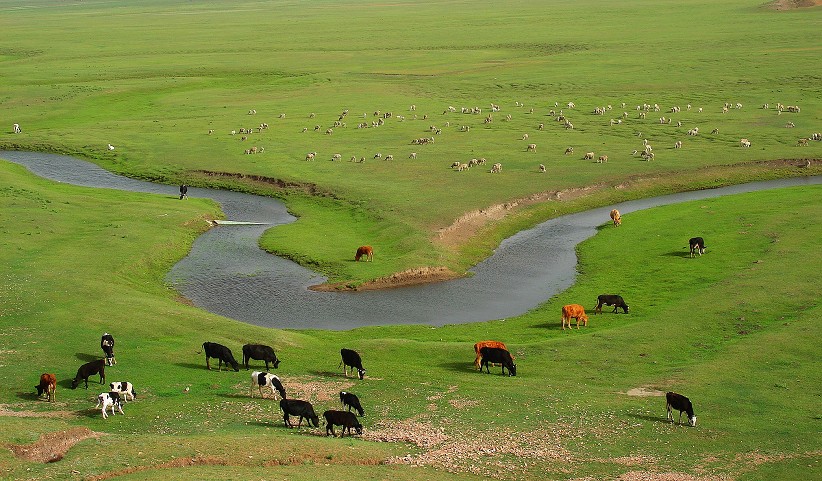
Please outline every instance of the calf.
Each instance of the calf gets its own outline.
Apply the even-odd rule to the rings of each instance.
[[[83,365],[79,368],[75,377],[72,382],[71,388],[75,390],[81,380],[85,381],[85,388],[88,389],[88,379],[91,375],[100,373],[100,384],[103,384],[105,380],[105,374],[104,372],[106,363],[105,359],[98,360],[89,362]]]
[[[272,395],[276,396],[275,392],[279,392],[282,399],[286,399],[286,392],[278,376],[265,372],[255,371],[251,373],[251,379],[250,394],[253,399],[253,387],[257,386],[260,393],[261,397],[265,397],[262,390],[262,387],[271,387]]]
[[[108,417],[106,410],[109,406],[111,409],[112,415],[115,415],[115,407],[118,408],[119,412],[124,415],[120,398],[119,393],[115,392],[111,392],[107,393],[101,393],[98,397],[98,402],[95,408],[102,406],[102,412],[104,420]]]
[[[136,393],[133,386],[131,382],[111,382],[110,385],[110,391],[112,392],[121,393],[123,402],[127,402],[130,395],[132,400],[136,400]]]
[[[350,412],[352,408],[356,410],[360,416],[365,416],[364,411],[360,403],[359,398],[355,394],[343,391],[339,393],[340,400],[343,406],[344,407],[348,406],[348,411]]]
[[[280,362],[277,357],[274,351],[270,346],[258,344],[247,344],[242,347],[243,357],[243,363],[248,371],[249,367],[249,359],[262,360],[265,362],[266,370],[269,370],[269,363],[271,363],[276,370]]]
[[[319,419],[315,412],[311,403],[306,401],[291,399],[282,399],[280,402],[280,407],[284,414],[283,417],[286,426],[293,427],[290,422],[289,416],[299,416],[298,428],[299,426],[300,428],[303,418],[306,418],[309,426],[319,427]]]
[[[352,370],[357,369],[360,381],[364,379],[365,370],[362,365],[361,357],[357,352],[352,350],[344,348],[340,350],[342,359],[340,364],[344,369],[344,375],[348,378],[348,367],[351,366]]]
[[[688,398],[680,394],[672,392],[666,392],[666,401],[667,417],[673,424],[673,410],[675,409],[679,411],[679,422],[681,425],[681,416],[683,411],[686,412],[688,419],[688,424],[691,426],[696,426],[697,419],[691,402]]]
[[[106,332],[101,338],[101,348],[105,354],[106,364],[110,366],[116,365],[116,360],[114,356],[114,340],[112,335]]]
[[[483,366],[486,368],[487,373],[490,373],[489,363],[498,363],[502,365],[502,372],[503,376],[507,367],[510,376],[516,376],[516,364],[514,364],[512,356],[507,350],[498,348],[484,347],[479,351],[482,357],[480,369],[481,371]]]
[[[562,329],[565,330],[566,326],[570,329],[571,327],[571,319],[576,319],[576,326],[578,330],[581,321],[587,328],[588,320],[584,307],[578,304],[572,304],[563,306],[561,319]]]
[[[341,435],[342,438],[347,430],[350,436],[351,434],[351,427],[355,428],[357,434],[362,434],[362,426],[355,415],[353,413],[345,411],[329,410],[330,411],[325,411],[323,415],[326,421],[326,433],[335,436],[334,425],[342,426],[343,429]]]
[[[612,312],[616,313],[618,308],[622,308],[624,313],[628,313],[629,307],[625,302],[623,298],[619,295],[610,295],[604,294],[598,296],[597,300],[597,304],[595,308],[595,314],[602,314],[602,305],[611,306],[615,306]]]
[[[694,255],[698,252],[700,256],[705,252],[706,248],[704,244],[704,241],[702,237],[695,237],[690,239],[689,238],[690,256],[692,258],[696,256]]]
[[[56,382],[56,378],[54,374],[47,373],[43,373],[40,377],[39,385],[35,386],[38,393],[38,397],[43,396],[41,395],[46,394],[49,402],[53,402],[55,399]]]
[[[205,352],[207,368],[210,370],[210,358],[218,358],[218,370],[221,371],[222,364],[231,365],[235,372],[239,372],[239,365],[234,358],[230,349],[218,343],[206,342],[202,344]]]

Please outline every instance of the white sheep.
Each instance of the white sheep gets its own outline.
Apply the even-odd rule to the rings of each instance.
[[[536,152],[536,144],[528,144],[526,151],[535,152]]]

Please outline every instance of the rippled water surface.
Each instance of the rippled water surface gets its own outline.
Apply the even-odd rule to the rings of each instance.
[[[621,203],[551,220],[504,240],[493,255],[472,269],[473,276],[441,283],[376,291],[352,292],[317,292],[309,290],[308,286],[324,282],[325,278],[292,262],[266,253],[257,247],[258,237],[269,227],[294,221],[281,202],[270,198],[217,190],[189,188],[189,197],[208,197],[217,201],[228,219],[264,223],[260,225],[219,226],[196,239],[190,254],[173,267],[166,280],[197,306],[220,315],[266,327],[289,328],[349,329],[361,326],[395,324],[425,324],[437,326],[505,318],[522,314],[574,283],[576,262],[575,245],[593,235],[614,207],[624,214],[652,207],[731,194],[791,186],[822,183],[822,176],[752,183],[716,189],[690,192]],[[37,153],[4,151],[0,157],[25,166],[35,174],[54,180],[79,185],[178,196],[178,187],[144,182],[115,175],[94,164],[66,156]]]

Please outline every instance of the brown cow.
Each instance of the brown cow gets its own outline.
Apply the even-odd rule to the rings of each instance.
[[[56,378],[54,374],[48,373],[43,373],[40,377],[40,381],[38,386],[35,386],[38,392],[38,396],[41,396],[45,393],[49,402],[53,402],[55,399],[56,382]]]
[[[571,326],[570,322],[572,318],[576,318],[576,327],[579,329],[580,320],[587,328],[588,319],[583,306],[576,304],[562,306],[562,328],[564,331],[566,324],[570,330]]]
[[[366,261],[373,261],[373,248],[370,246],[360,246],[357,250],[355,257],[355,261],[359,261],[364,256],[366,257]]]
[[[479,370],[481,366],[481,361],[482,357],[480,352],[483,347],[497,348],[507,350],[507,348],[503,342],[490,340],[477,342],[474,346],[475,352],[476,353],[475,366]],[[513,358],[513,354],[511,357]]]
[[[610,216],[613,221],[614,226],[619,226],[621,223],[621,217],[620,213],[617,209],[613,209],[610,213]]]

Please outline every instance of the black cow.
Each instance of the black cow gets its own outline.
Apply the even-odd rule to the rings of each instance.
[[[323,415],[327,423],[326,433],[335,436],[334,425],[342,426],[343,429],[341,435],[342,438],[347,430],[350,436],[351,434],[351,427],[355,428],[357,434],[362,434],[362,426],[355,415],[353,413],[345,411],[329,410],[330,411],[325,411]]]
[[[187,198],[187,193],[188,187],[186,184],[182,184],[181,186],[180,184],[180,200],[182,200],[185,198]]]
[[[616,313],[618,308],[623,308],[624,313],[628,313],[629,307],[620,295],[610,295],[604,294],[598,296],[597,300],[597,304],[594,310],[595,315],[596,313],[602,314],[602,305],[611,306],[615,306],[612,312]]]
[[[100,384],[104,384],[105,380],[105,372],[104,372],[106,363],[105,359],[99,359],[101,360],[92,361],[85,364],[79,368],[75,377],[72,382],[71,388],[75,390],[81,380],[85,380],[85,388],[88,389],[88,378],[92,375],[100,373]]]
[[[690,257],[695,257],[695,254],[698,252],[700,256],[705,252],[706,248],[704,244],[704,241],[702,237],[696,237],[689,239]]]
[[[688,419],[688,424],[691,426],[696,426],[697,419],[691,402],[688,398],[680,394],[672,392],[666,392],[666,401],[667,417],[673,424],[673,410],[675,409],[679,411],[679,422],[681,425],[681,416],[683,411],[686,412]]]
[[[286,426],[293,427],[290,423],[289,416],[299,416],[298,428],[299,426],[300,428],[303,418],[306,418],[309,426],[319,427],[319,419],[315,412],[311,403],[307,401],[292,399],[282,399],[280,402],[280,407],[284,414],[283,417]]]
[[[277,357],[274,351],[270,346],[258,344],[247,344],[242,347],[243,357],[243,363],[248,371],[249,369],[249,360],[251,359],[264,361],[266,366],[266,370],[269,370],[269,363],[271,363],[275,369],[278,368],[280,361]]]
[[[218,343],[206,342],[202,345],[205,352],[207,368],[210,370],[210,358],[218,358],[218,370],[220,371],[224,362],[228,367],[229,363],[235,371],[239,372],[239,365],[234,358],[230,349]]]
[[[342,359],[340,364],[344,369],[344,375],[348,378],[348,366],[352,367],[351,371],[353,372],[353,369],[357,369],[360,381],[364,379],[365,370],[362,365],[362,361],[360,355],[355,351],[344,348],[340,350]]]
[[[104,351],[107,365],[112,366],[116,364],[116,360],[114,356],[114,340],[112,335],[106,332],[101,338],[101,349]]]
[[[359,398],[355,394],[343,391],[339,393],[340,400],[343,406],[344,407],[348,406],[348,411],[350,412],[352,408],[356,410],[360,416],[365,416],[364,411],[360,403]]]
[[[509,372],[509,376],[516,376],[516,364],[514,364],[513,359],[509,351],[500,348],[482,347],[480,351],[482,359],[480,369],[481,372],[483,365],[486,369],[486,372],[490,374],[489,364],[502,364],[502,374],[505,374],[506,367]]]

